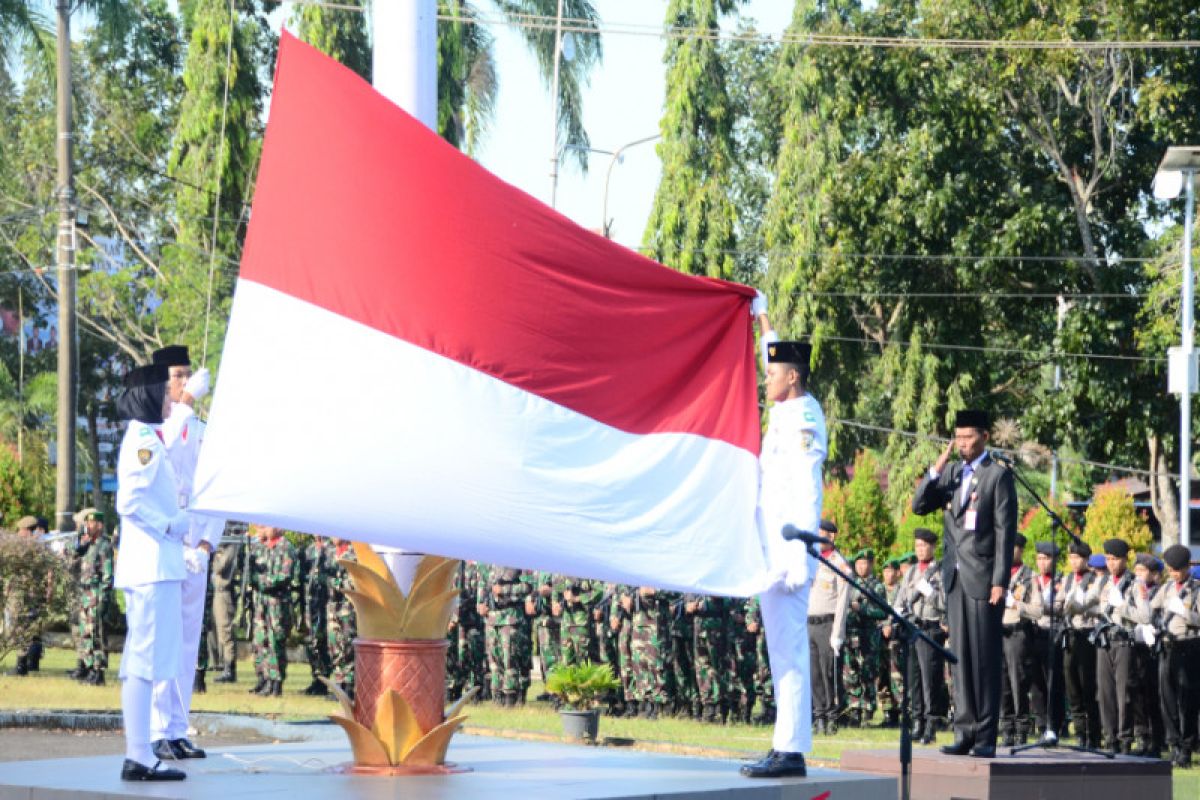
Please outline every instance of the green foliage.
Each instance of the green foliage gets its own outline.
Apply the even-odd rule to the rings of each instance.
[[[1031,567],[1035,567],[1036,549],[1037,542],[1053,542],[1060,548],[1059,563],[1065,562],[1066,546],[1066,534],[1061,531],[1055,531],[1049,514],[1040,505],[1025,513],[1019,526],[1020,532],[1026,536],[1027,541],[1023,561]],[[1048,498],[1048,504],[1055,513],[1069,525],[1073,525],[1068,509],[1062,502]]]
[[[826,487],[823,504],[823,516],[836,524],[839,530],[837,541],[839,550],[848,556],[865,547],[871,547],[877,555],[889,552],[895,539],[895,526],[878,479],[880,468],[878,458],[871,451],[863,450],[856,457],[853,476],[849,482],[834,482]]]
[[[1086,525],[1082,535],[1094,552],[1103,552],[1102,546],[1105,539],[1116,538],[1126,541],[1134,552],[1151,552],[1152,534],[1147,524],[1138,514],[1131,497],[1119,486],[1100,486],[1096,491],[1085,516]]]
[[[371,49],[367,27],[367,11],[362,10],[366,3],[351,1],[339,4],[357,6],[360,10],[309,5],[295,5],[292,14],[292,20],[299,38],[348,67],[367,81],[371,81],[372,63]]]
[[[644,239],[649,256],[682,272],[725,278],[738,277],[735,257],[737,212],[730,194],[730,179],[733,174],[735,113],[727,88],[726,69],[714,38],[670,38],[666,49],[667,79],[666,109],[661,122],[662,140],[657,149],[662,163],[662,173]],[[734,9],[736,0],[671,0],[668,4],[666,24],[691,29],[718,32],[720,15]]]
[[[0,531],[0,594],[4,599],[5,624],[0,626],[0,659],[25,643],[30,631],[47,618],[64,614],[67,607],[70,583],[66,562],[41,543],[31,538]],[[4,463],[0,460],[0,474]]]
[[[566,707],[577,710],[584,710],[594,708],[605,694],[620,688],[620,682],[614,677],[611,667],[606,664],[594,664],[588,660],[578,664],[556,666],[547,674],[546,687],[548,692],[559,697]]]
[[[897,556],[906,552],[913,551],[915,547],[915,539],[914,534],[917,528],[925,528],[934,532],[939,537],[935,553],[940,559],[943,547],[942,535],[943,531],[943,513],[939,510],[926,515],[917,515],[908,510],[902,517],[896,528],[895,540],[889,552],[891,556]]]

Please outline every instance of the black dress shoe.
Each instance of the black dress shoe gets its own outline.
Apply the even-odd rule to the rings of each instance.
[[[939,748],[940,752],[947,755],[960,756],[967,755],[971,750],[973,746],[973,741],[965,738],[956,738],[955,742],[949,745],[945,745]]]
[[[125,759],[121,773],[121,779],[127,781],[178,781],[183,780],[187,777],[185,772],[167,767],[161,767],[161,762],[156,762],[153,767],[147,767],[133,760]]]
[[[180,758],[187,759],[197,759],[206,758],[206,752],[202,749],[197,747],[186,738],[171,740],[171,744],[174,750],[178,753]]]
[[[972,757],[983,758],[994,758],[996,751],[995,745],[978,745],[971,749],[970,753]]]
[[[159,739],[152,742],[152,751],[156,758],[163,760],[178,760],[184,757],[175,747],[171,740],[163,739]]]
[[[754,778],[804,777],[807,773],[804,757],[802,753],[779,752],[771,750],[763,760],[749,764],[744,764],[740,769],[740,774],[747,777]]]

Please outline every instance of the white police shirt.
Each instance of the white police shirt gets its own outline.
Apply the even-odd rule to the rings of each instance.
[[[114,586],[121,589],[152,583],[184,579],[186,573],[181,542],[188,529],[188,515],[180,510],[178,482],[174,470],[167,457],[167,450],[154,426],[134,420],[129,422],[121,444],[118,460],[118,485],[115,508],[121,519],[119,549],[114,578]]]
[[[824,415],[816,399],[806,395],[772,405],[760,457],[759,515],[769,571],[787,569],[789,583],[797,584],[810,582],[816,573],[802,541],[784,541],[781,534],[783,526],[790,524],[803,531],[818,532],[821,517],[823,484],[822,469],[827,450],[827,435]]]

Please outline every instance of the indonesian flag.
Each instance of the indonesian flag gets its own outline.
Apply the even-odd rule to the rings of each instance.
[[[489,173],[412,118],[347,69],[285,33],[245,248],[205,441],[196,475],[195,511],[422,552],[625,583],[734,595],[749,594],[765,582],[765,562],[755,524],[760,429],[748,287],[680,274],[588,231]]]

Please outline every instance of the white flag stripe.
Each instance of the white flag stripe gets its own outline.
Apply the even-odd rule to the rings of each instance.
[[[751,594],[763,584],[766,567],[754,522],[758,468],[754,455],[730,444],[692,434],[631,435],[463,365],[260,284],[241,279],[237,291],[206,438],[196,476],[196,510],[310,532],[505,565],[663,588],[733,595]]]

